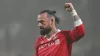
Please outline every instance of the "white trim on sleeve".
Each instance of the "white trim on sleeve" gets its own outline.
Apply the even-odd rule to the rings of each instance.
[[[74,21],[74,26],[76,27],[84,23],[82,21],[81,19],[76,20],[78,21]]]

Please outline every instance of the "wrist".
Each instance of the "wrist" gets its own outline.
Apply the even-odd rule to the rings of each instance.
[[[73,16],[77,15],[77,13],[75,9],[73,11],[72,9],[71,15]]]

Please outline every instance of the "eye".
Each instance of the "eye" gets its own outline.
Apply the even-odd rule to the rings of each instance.
[[[45,21],[42,20],[38,21],[38,23],[44,24],[44,22]]]
[[[41,20],[40,23],[43,23],[45,21]]]

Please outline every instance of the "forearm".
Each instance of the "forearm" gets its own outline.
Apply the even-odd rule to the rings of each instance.
[[[84,25],[82,21],[78,15],[76,14],[77,15],[72,15],[73,17],[74,23],[74,27],[75,27],[70,33],[70,34],[72,41],[76,41],[83,37],[85,33],[84,26]]]
[[[73,6],[72,3],[65,3],[65,9],[69,12],[71,12],[69,13],[73,16],[74,20],[74,25],[75,27],[81,25],[82,23],[82,22],[76,11]]]
[[[74,22],[74,26],[76,27],[84,23],[82,21],[81,19],[78,15],[75,9],[71,12],[71,16],[72,15]]]

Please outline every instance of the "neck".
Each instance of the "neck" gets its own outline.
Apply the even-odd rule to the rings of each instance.
[[[55,28],[51,30],[49,34],[46,35],[47,38],[49,38],[58,31],[57,30],[56,28]]]

